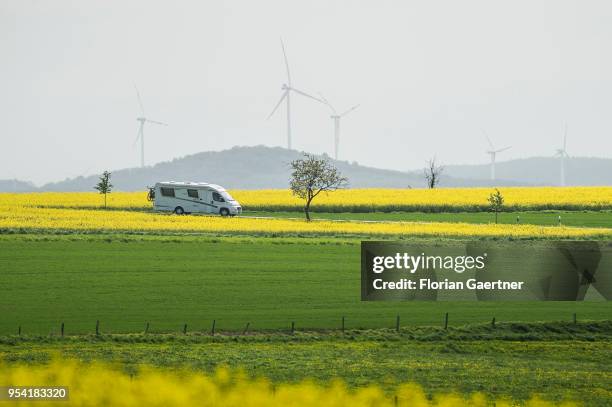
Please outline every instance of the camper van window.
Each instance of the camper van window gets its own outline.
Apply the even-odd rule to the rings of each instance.
[[[161,191],[162,196],[169,197],[175,197],[175,193],[174,188],[165,188],[163,187],[162,186]]]
[[[214,201],[221,202],[225,202],[225,201],[222,196],[218,193],[217,192],[213,192],[213,197]]]
[[[198,198],[198,191],[194,189],[188,189],[187,192],[189,197],[194,198]]]
[[[228,193],[224,191],[225,192],[221,192],[221,194],[226,201],[235,201],[232,196]]]

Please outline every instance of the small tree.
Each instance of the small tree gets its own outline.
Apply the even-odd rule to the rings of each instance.
[[[100,176],[98,184],[93,188],[99,191],[99,193],[104,195],[104,208],[108,207],[107,206],[107,194],[111,193],[113,186],[110,182],[111,173],[105,170],[101,176]]]
[[[441,175],[444,169],[444,167],[436,163],[435,157],[427,161],[427,166],[424,170],[424,175],[427,185],[429,189],[433,189],[439,184]]]
[[[290,188],[293,194],[305,200],[304,210],[307,221],[311,221],[309,213],[311,203],[315,197],[324,191],[329,192],[345,187],[348,181],[347,178],[341,176],[340,172],[331,164],[325,158],[319,159],[313,155],[308,154],[304,154],[304,158],[292,161],[290,165],[292,169],[290,184]]]
[[[495,222],[497,225],[498,221],[498,214],[503,208],[504,202],[504,198],[500,191],[496,188],[495,193],[491,193],[488,198],[489,206],[491,210],[495,213]]]

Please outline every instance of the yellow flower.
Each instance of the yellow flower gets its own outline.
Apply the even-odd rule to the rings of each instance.
[[[430,402],[421,386],[412,383],[399,385],[395,395],[386,394],[379,386],[373,385],[350,389],[341,381],[335,380],[327,385],[318,384],[310,380],[292,384],[284,383],[273,385],[267,380],[246,378],[242,375],[234,375],[225,368],[211,376],[189,370],[171,371],[147,366],[141,367],[136,374],[128,374],[118,366],[100,363],[87,364],[74,361],[56,359],[45,365],[0,365],[0,383],[16,386],[67,386],[70,406],[115,406],[126,407],[147,405],[170,407],[177,406],[278,407],[293,406],[297,407],[388,406],[432,407],[453,406],[482,406],[491,405],[496,402],[479,393],[467,396],[456,394],[436,394]],[[36,407],[62,405],[59,401],[32,401],[22,400],[15,405]],[[550,406],[554,405],[538,398],[527,401],[528,406]],[[501,401],[495,405],[511,405],[510,401]],[[571,406],[576,404],[565,402],[563,406]]]
[[[315,207],[333,212],[358,210],[363,212],[377,210],[411,210],[425,211],[445,209],[450,210],[472,210],[487,207],[487,198],[491,192],[491,188],[445,188],[443,189],[356,189],[340,190],[318,196],[314,202]],[[612,209],[612,187],[509,187],[500,189],[505,199],[505,205],[510,208],[533,209]],[[103,200],[97,192],[60,193],[47,192],[45,193],[10,194],[0,194],[0,205],[90,208],[101,207]],[[231,193],[246,210],[262,210],[283,209],[288,210],[301,209],[304,203],[288,190],[232,190]],[[108,206],[115,208],[151,208],[151,203],[146,200],[146,191],[140,192],[113,192],[108,195]]]
[[[383,222],[371,223],[355,221],[321,221],[305,222],[301,220],[281,219],[223,218],[216,216],[177,216],[152,212],[144,193],[113,193],[109,195],[109,206],[115,209],[105,211],[99,210],[101,200],[99,194],[93,193],[56,193],[0,194],[0,229],[24,229],[94,231],[206,232],[244,234],[313,234],[330,235],[343,234],[366,235],[434,236],[542,237],[561,238],[590,237],[611,237],[611,228],[583,228],[525,225],[417,222]],[[343,208],[377,209],[378,205],[389,207],[440,205],[478,205],[486,201],[487,189],[391,190],[347,190],[321,196],[320,205],[334,211]],[[612,206],[612,187],[578,187],[574,188],[509,188],[504,191],[508,202],[525,206],[559,205],[579,205],[596,208]],[[267,208],[271,205],[297,207],[302,204],[286,190],[237,191],[233,194],[245,206]],[[136,208],[147,208],[147,210],[129,210]]]

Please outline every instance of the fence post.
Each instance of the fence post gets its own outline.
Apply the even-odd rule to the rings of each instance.
[[[399,334],[400,328],[400,316],[399,313],[396,317],[396,332],[398,332]]]
[[[293,320],[291,323],[291,334],[294,334],[295,328],[295,323]]]
[[[516,221],[517,224],[520,223],[520,216],[518,215],[517,214]]]
[[[341,329],[344,334],[345,328],[345,316],[342,316],[342,322]]]
[[[96,336],[99,336],[99,320],[96,321],[96,326],[95,330]]]
[[[61,324],[61,335],[63,338],[64,334],[64,330],[65,326],[63,321]]]
[[[444,329],[446,330],[448,328],[448,324],[449,314],[447,311],[445,314]]]
[[[399,404],[398,396],[396,394],[394,397],[394,406],[397,407]]]
[[[19,326],[18,329],[18,335],[21,336],[21,326]]]
[[[250,324],[250,322],[247,322],[246,326],[243,332],[243,335],[245,335],[248,331]]]
[[[147,322],[145,328],[144,334],[148,334],[149,328],[149,324],[150,326],[149,322]]]
[[[183,334],[187,334],[187,324],[185,323],[183,327]]]
[[[573,313],[573,323],[576,324],[577,324],[577,314],[575,313]]]
[[[212,328],[211,331],[211,335],[214,336],[215,332],[215,330],[216,320],[213,320]]]
[[[491,323],[492,327],[495,327],[496,321],[496,320],[495,316],[494,316]]]

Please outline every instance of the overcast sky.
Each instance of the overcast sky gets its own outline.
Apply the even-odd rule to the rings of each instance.
[[[286,146],[285,110],[281,109],[269,120],[265,120],[280,97],[286,77],[279,37],[283,37],[287,49],[294,87],[315,94],[320,92],[341,111],[360,103],[361,107],[342,119],[340,158],[378,167],[404,170],[420,168],[434,154],[444,163],[487,163],[485,129],[497,147],[513,146],[497,160],[552,155],[561,142],[565,121],[568,125],[568,154],[575,156],[612,157],[612,3],[608,1],[299,1],[56,1],[4,0],[0,2],[0,149],[0,179],[14,177],[39,183],[138,165],[137,118],[140,112],[133,83],[140,89],[147,118],[167,122],[169,127],[146,126],[146,162],[151,164],[202,151],[226,149],[236,145]],[[294,148],[319,153],[333,151],[333,126],[326,106],[296,95],[292,98]]]

